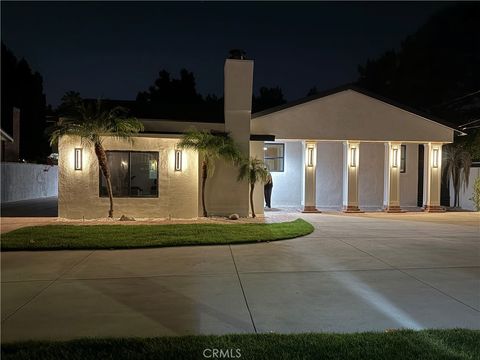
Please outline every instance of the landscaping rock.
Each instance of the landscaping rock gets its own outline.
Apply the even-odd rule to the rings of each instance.
[[[124,215],[122,215],[119,220],[120,221],[135,221],[135,218],[126,216]]]
[[[228,218],[231,220],[237,220],[239,219],[239,215],[237,214],[231,214]]]

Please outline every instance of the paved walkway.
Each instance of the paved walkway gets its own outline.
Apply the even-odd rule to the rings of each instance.
[[[410,214],[366,214],[351,216],[335,214],[299,214],[315,225],[317,231],[306,237],[284,241],[248,245],[191,247],[142,250],[92,251],[13,252],[2,253],[2,341],[29,339],[66,339],[84,336],[143,336],[264,332],[353,331],[375,330],[382,331],[388,328],[480,328],[480,273],[479,214],[470,213]]]

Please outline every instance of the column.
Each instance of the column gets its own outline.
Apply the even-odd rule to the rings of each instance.
[[[317,158],[316,154],[317,150],[316,143],[315,141],[303,141],[304,159],[304,192],[303,196],[304,200],[304,205],[303,212],[319,212],[316,208],[316,176]]]
[[[441,166],[442,158],[442,143],[428,143],[424,145],[424,184],[423,199],[424,211],[429,212],[444,212],[446,209],[440,206],[441,180],[442,170]]]
[[[355,212],[356,213],[361,212],[358,206],[359,205],[358,198],[358,182],[359,160],[359,142],[344,141],[343,172],[343,211],[347,213]]]
[[[400,169],[401,147],[401,142],[389,142],[385,144],[385,154],[384,177],[384,199],[383,203],[384,207],[384,211],[391,213],[399,213],[403,212],[400,207]]]

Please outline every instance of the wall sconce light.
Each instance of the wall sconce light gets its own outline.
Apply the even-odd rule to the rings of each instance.
[[[307,166],[309,167],[313,167],[314,165],[314,147],[308,147],[307,150]]]
[[[357,149],[354,147],[353,146],[350,150],[350,166],[352,167],[356,167],[357,165]]]
[[[392,152],[393,152],[392,165],[393,168],[397,168],[398,166],[398,148],[394,148]]]
[[[439,164],[439,150],[438,148],[434,148],[433,151],[433,159],[432,164],[433,168],[438,168]]]
[[[182,171],[182,150],[177,150],[179,149],[175,150],[175,159],[174,170],[177,171]]]
[[[75,148],[74,151],[74,170],[82,170],[82,148]]]

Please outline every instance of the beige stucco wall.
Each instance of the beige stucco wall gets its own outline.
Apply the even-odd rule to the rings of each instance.
[[[183,151],[183,167],[181,172],[174,172],[174,148],[179,139],[171,138],[135,137],[133,144],[105,137],[103,145],[106,150],[115,150],[152,151],[159,152],[159,198],[114,198],[114,217],[118,218],[122,215],[131,216],[138,218],[165,218],[170,216],[174,218],[195,218],[198,214],[198,155],[193,151]],[[102,218],[108,216],[109,202],[108,198],[99,197],[99,171],[98,162],[92,147],[82,144],[79,138],[69,137],[61,137],[59,144],[59,217],[77,219]],[[73,166],[74,150],[77,146],[83,148],[83,169],[75,171]]]
[[[352,90],[347,90],[338,93],[262,116],[252,118],[251,129],[252,133],[261,134],[274,134],[277,138],[286,139],[353,140],[374,141],[453,142],[453,130],[440,124]]]

